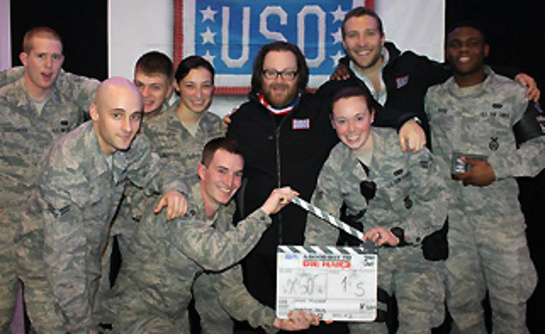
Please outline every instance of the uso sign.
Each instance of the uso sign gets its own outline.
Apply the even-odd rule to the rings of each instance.
[[[272,0],[268,1],[248,0],[175,0],[174,59],[176,65],[183,58],[190,55],[201,55],[211,62],[216,70],[216,92],[222,94],[243,94],[248,93],[253,61],[261,46],[276,40],[283,40],[298,45],[305,55],[311,73],[310,88],[316,88],[327,79],[343,54],[341,39],[341,24],[345,14],[354,7],[364,5],[372,8],[373,0]]]

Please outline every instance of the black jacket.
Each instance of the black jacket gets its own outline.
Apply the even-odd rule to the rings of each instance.
[[[290,113],[283,116],[273,116],[258,100],[255,92],[250,92],[249,101],[245,103],[232,115],[227,136],[237,139],[243,151],[245,160],[244,175],[246,184],[242,187],[237,198],[238,202],[235,223],[261,206],[275,187],[289,186],[300,193],[300,197],[309,201],[314,190],[318,175],[333,146],[338,142],[338,138],[331,124],[329,114],[331,94],[302,94],[299,104]],[[281,243],[288,245],[302,245],[307,212],[293,204],[287,206],[278,214],[273,216],[273,225],[266,231],[254,251],[270,255],[276,253],[276,246]],[[375,124],[393,127],[397,127],[415,114],[403,113],[401,119],[395,112],[385,111],[375,116]]]

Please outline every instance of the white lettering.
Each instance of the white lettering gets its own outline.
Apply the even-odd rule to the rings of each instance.
[[[267,38],[272,40],[283,41],[287,41],[283,34],[279,32],[272,32],[268,29],[267,24],[267,20],[269,16],[278,16],[280,19],[280,25],[287,26],[288,16],[286,12],[282,7],[278,6],[267,6],[260,15],[260,33]]]
[[[222,7],[222,53],[221,58],[228,68],[239,68],[243,67],[245,63],[249,60],[249,56],[250,12],[250,7],[243,7],[242,32],[242,51],[241,55],[238,59],[234,59],[230,58],[229,53],[229,31],[230,11],[229,7]]]

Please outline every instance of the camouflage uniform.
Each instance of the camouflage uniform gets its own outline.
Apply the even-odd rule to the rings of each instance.
[[[235,227],[230,224],[234,210],[232,206],[221,207],[212,221],[208,221],[204,215],[204,201],[201,194],[200,183],[196,183],[192,188],[188,201],[188,214],[181,218],[166,223],[164,214],[155,215],[152,211],[147,211],[138,225],[134,236],[128,244],[127,252],[117,282],[113,289],[114,296],[108,302],[109,307],[116,312],[117,319],[114,323],[114,332],[123,333],[189,333],[189,326],[187,308],[191,298],[191,287],[196,276],[206,271],[239,270],[238,266],[228,269],[234,264],[239,261],[252,249],[271,222],[271,218],[259,209]]]
[[[204,145],[210,140],[224,135],[222,121],[220,117],[210,112],[204,112],[199,121],[199,126],[195,137],[182,125],[177,115],[178,102],[172,107],[148,120],[144,119],[145,123],[142,129],[142,134],[154,151],[161,157],[163,162],[185,180],[191,183],[198,180],[197,169]],[[217,292],[212,289],[216,275],[211,273],[202,275],[196,280],[193,290],[195,298],[195,305],[201,319],[201,325],[203,333],[219,333],[227,331],[234,326],[231,317],[223,311],[217,299]],[[126,245],[134,233],[135,227],[142,215],[144,209],[148,207],[145,203],[150,202],[154,198],[149,198],[138,188],[129,185],[125,192],[125,198],[121,206],[114,225],[115,233],[120,235],[119,244],[122,256],[126,251]]]
[[[149,191],[177,190],[187,192],[185,185],[163,169],[157,156],[153,154],[142,138],[136,137],[129,150],[116,152],[108,157],[103,156],[91,122],[86,122],[63,137],[50,148],[42,162],[35,188],[25,210],[15,240],[20,276],[25,285],[25,299],[28,312],[34,327],[38,333],[86,333],[98,323],[95,312],[101,303],[97,293],[103,272],[101,264],[109,237],[111,220],[117,208],[127,179]]]
[[[2,72],[2,83],[12,82],[0,89],[0,254],[0,328],[0,332],[7,332],[15,303],[15,296],[17,288],[13,256],[13,239],[14,229],[19,219],[18,215],[23,203],[30,195],[30,188],[35,180],[36,167],[42,154],[51,143],[83,122],[94,96],[94,91],[98,85],[98,81],[75,76],[64,72],[59,76],[40,114],[27,93],[22,76],[25,68],[19,68]]]
[[[313,204],[330,213],[338,213],[344,201],[347,208],[347,213],[354,216],[363,213],[361,220],[366,231],[378,225],[390,229],[397,227],[403,228],[408,245],[395,247],[381,247],[379,251],[378,285],[389,294],[396,294],[399,307],[399,333],[430,333],[432,328],[442,323],[444,316],[443,304],[444,298],[443,263],[424,260],[421,243],[424,238],[442,227],[446,217],[446,188],[430,152],[426,149],[414,154],[401,152],[397,134],[393,130],[374,128],[372,134],[374,146],[372,159],[368,176],[353,152],[343,143],[337,144],[333,149],[320,174],[312,200]],[[305,232],[305,245],[334,245],[339,235],[339,230],[314,216],[309,215]],[[350,324],[351,333],[367,332],[386,333],[386,323],[375,322],[371,323]],[[376,195],[367,203],[360,190],[360,183],[365,180],[372,181],[376,184]]]
[[[522,333],[527,332],[525,322],[526,302],[536,286],[536,272],[530,258],[525,235],[525,223],[518,200],[518,188],[514,177],[525,176],[535,176],[545,165],[545,136],[536,137],[524,143],[517,149],[513,127],[522,117],[528,104],[524,96],[524,89],[511,80],[495,74],[486,67],[487,78],[481,85],[468,91],[460,89],[452,78],[443,84],[431,88],[426,97],[426,108],[430,120],[435,155],[438,161],[444,165],[443,175],[450,192],[449,217],[450,224],[449,241],[452,251],[446,265],[448,275],[447,304],[456,324],[463,333],[486,333],[481,303],[488,288],[493,315],[494,332]],[[485,187],[470,186],[464,187],[461,182],[452,180],[450,175],[453,152],[487,156],[497,178],[493,183]]]
[[[220,117],[209,112],[202,113],[197,134],[194,138],[183,126],[177,116],[177,105],[176,105],[146,121],[145,115],[142,126],[141,134],[153,151],[161,157],[162,163],[190,184],[198,180],[197,168],[200,161],[203,147],[211,139],[223,136],[222,123]],[[113,226],[114,234],[121,235],[120,242],[120,248],[122,254],[145,210],[157,200],[156,196],[148,197],[138,188],[129,184],[125,191],[125,197],[121,205]]]

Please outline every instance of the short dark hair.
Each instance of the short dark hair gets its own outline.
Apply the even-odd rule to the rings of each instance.
[[[22,51],[29,55],[33,47],[32,38],[37,37],[41,37],[50,39],[57,40],[61,43],[62,48],[62,40],[59,34],[53,29],[49,27],[45,26],[39,26],[31,29],[25,33],[23,40]]]
[[[348,20],[353,17],[359,17],[367,15],[373,17],[377,22],[378,29],[381,36],[384,36],[383,24],[381,19],[379,15],[373,10],[367,7],[361,6],[354,8],[347,13],[344,18],[342,22],[341,28],[343,40],[346,33],[345,25]]]
[[[296,58],[298,75],[297,80],[298,87],[300,91],[304,91],[308,85],[309,77],[309,70],[304,56],[301,51],[296,45],[282,41],[277,41],[264,45],[260,50],[254,61],[251,82],[252,88],[255,92],[261,90],[263,78],[262,77],[264,60],[267,54],[272,51],[284,51],[293,53]]]
[[[236,140],[232,138],[222,137],[218,137],[211,140],[205,145],[202,153],[201,162],[204,166],[208,167],[213,158],[216,151],[222,149],[232,154],[239,155],[244,159],[243,153]]]
[[[375,111],[372,105],[372,100],[370,94],[366,91],[358,87],[344,87],[336,92],[333,96],[331,102],[331,106],[330,111],[332,114],[334,104],[341,99],[345,99],[353,97],[363,97],[367,105],[368,110],[372,113]]]
[[[166,76],[168,81],[172,82],[174,72],[172,60],[165,54],[161,52],[157,51],[151,51],[142,55],[137,61],[135,67],[135,73],[138,71],[142,71],[146,75],[152,75],[161,74]]]
[[[179,82],[185,78],[189,73],[193,69],[200,68],[204,68],[210,72],[212,77],[212,82],[214,82],[215,70],[209,61],[202,57],[197,55],[193,55],[185,58],[180,62],[178,66],[175,74],[175,78],[176,82]]]
[[[472,28],[480,32],[483,38],[483,42],[488,45],[487,34],[485,27],[480,23],[480,22],[472,20],[461,20],[453,23],[448,26],[446,36],[447,38],[444,40],[447,41],[448,40],[448,36],[455,30],[462,27],[467,27]],[[445,45],[446,47],[446,42]]]

